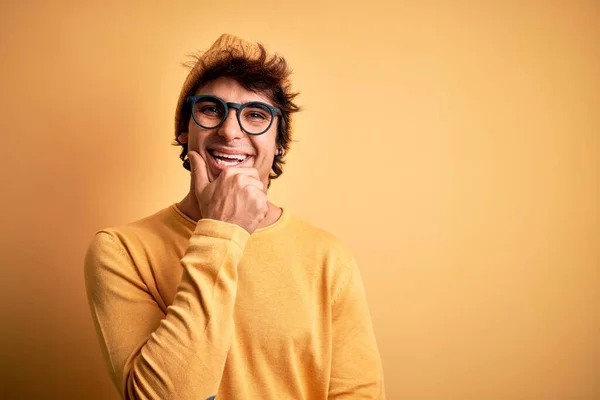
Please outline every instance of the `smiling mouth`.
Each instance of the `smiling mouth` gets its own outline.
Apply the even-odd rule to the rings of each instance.
[[[224,167],[228,167],[235,166],[239,165],[248,159],[250,156],[246,154],[229,154],[209,149],[208,152],[212,158],[216,161],[217,165]]]

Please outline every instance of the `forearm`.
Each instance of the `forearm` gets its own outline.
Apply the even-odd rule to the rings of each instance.
[[[206,394],[205,398],[216,393],[220,382],[224,365],[231,342],[233,325],[232,315],[237,287],[237,266],[233,264],[235,258],[229,254],[223,255],[223,263],[217,268],[203,266],[191,259],[196,253],[188,253],[193,255],[182,260],[184,267],[183,277],[173,303],[169,308],[166,316],[135,358],[127,379],[126,391],[131,398],[142,399],[195,398],[202,393]],[[223,249],[229,253],[231,249]]]
[[[98,326],[116,385],[125,399],[204,399],[217,393],[233,334],[233,311],[237,289],[237,267],[248,235],[242,229],[205,220],[199,222],[190,240],[189,245],[179,265],[172,268],[183,268],[182,277],[173,302],[162,315],[153,298],[140,287],[140,283],[121,275],[125,268],[110,268],[114,260],[99,263],[100,277],[89,277],[102,283],[96,294],[92,287],[92,293],[96,298],[93,305]]]

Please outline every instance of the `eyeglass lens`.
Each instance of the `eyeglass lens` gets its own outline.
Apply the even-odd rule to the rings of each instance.
[[[273,116],[269,109],[259,103],[249,103],[240,110],[238,119],[243,130],[249,133],[256,134],[262,133],[266,131],[271,123]],[[225,111],[224,104],[215,99],[205,98],[195,102],[193,109],[193,114],[194,118],[199,125],[205,128],[210,129],[218,127],[223,121],[226,115]],[[229,112],[235,112],[231,108]]]

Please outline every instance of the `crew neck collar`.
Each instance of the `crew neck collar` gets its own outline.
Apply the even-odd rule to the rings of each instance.
[[[267,233],[277,230],[281,228],[286,225],[289,218],[289,213],[286,208],[281,207],[282,213],[277,220],[273,223],[265,227],[260,228],[255,230],[252,235]],[[190,218],[182,212],[176,202],[170,207],[184,223],[189,229],[193,231],[197,224],[197,222]]]

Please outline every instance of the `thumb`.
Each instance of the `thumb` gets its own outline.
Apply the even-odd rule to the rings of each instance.
[[[210,182],[208,175],[207,167],[205,161],[197,152],[193,151],[188,151],[188,157],[190,160],[190,168],[192,175],[192,180],[191,184],[195,189],[196,193],[201,193],[204,189]]]

